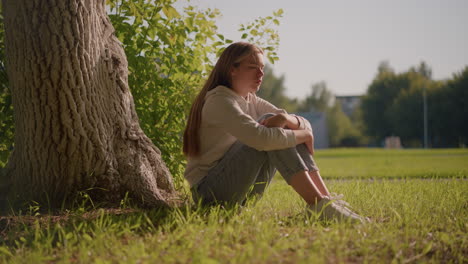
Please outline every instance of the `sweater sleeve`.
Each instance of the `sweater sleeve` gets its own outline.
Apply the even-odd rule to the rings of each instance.
[[[259,116],[261,116],[267,113],[271,113],[278,114],[283,113],[287,114],[287,112],[283,109],[278,108],[274,105],[267,101],[255,95],[253,95],[255,99],[255,105],[256,111]]]
[[[292,115],[294,116],[298,118],[299,118],[300,123],[299,125],[299,129],[306,130],[308,130],[312,132],[312,127],[309,121],[303,117],[298,115]]]
[[[266,151],[271,150],[288,148],[296,145],[295,137],[293,131],[280,128],[268,128],[261,125],[250,116],[244,113],[238,104],[234,99],[223,96],[216,96],[216,95],[205,102],[203,109],[202,116],[206,124],[219,127],[243,143],[258,150]]]
[[[274,113],[276,114],[283,113],[287,114],[287,112],[283,109],[278,108],[272,104],[265,100],[257,96],[255,96],[256,102],[256,110],[259,115],[259,116],[263,115],[267,113]],[[300,122],[298,130],[299,129],[312,131],[312,129],[311,125],[308,120],[301,116],[298,116],[293,114],[293,116],[294,116],[298,117]]]

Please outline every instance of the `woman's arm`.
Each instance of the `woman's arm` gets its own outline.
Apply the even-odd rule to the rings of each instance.
[[[297,144],[302,144],[302,143],[306,144],[306,145],[308,149],[312,156],[314,153],[314,149],[313,144],[314,146],[314,140],[312,132],[309,130],[293,130]]]
[[[265,100],[253,94],[251,99],[253,100],[256,110],[258,116],[261,116],[267,113],[272,113],[286,115],[282,117],[287,117],[283,120],[288,122],[286,123],[288,124],[282,123],[280,125],[270,126],[273,127],[278,127],[287,128],[292,130],[301,129],[305,129],[312,130],[310,123],[304,118],[300,116],[297,116],[293,114],[289,114],[283,109],[278,108],[272,104]]]
[[[260,124],[249,115],[245,114],[234,98],[231,98],[221,94],[217,95],[215,94],[206,100],[202,113],[203,118],[207,128],[220,129],[234,137],[243,143],[258,150],[264,151],[294,147],[296,145],[295,136],[292,130],[283,129],[278,126],[269,128]]]
[[[293,130],[295,136],[296,144],[300,144],[305,143],[309,150],[312,155],[314,154],[314,149],[313,145],[314,141],[313,135],[311,131],[307,129],[300,129],[300,122],[298,117],[292,115],[284,114],[278,114],[262,121],[261,124],[267,127],[280,127],[284,128],[286,127]]]
[[[296,130],[300,128],[300,122],[299,118],[293,115],[285,114],[286,113],[281,113],[266,119],[261,122],[261,124],[267,127],[276,127],[287,128],[292,130]]]

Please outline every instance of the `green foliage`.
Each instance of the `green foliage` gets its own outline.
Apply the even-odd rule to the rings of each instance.
[[[360,115],[355,115],[352,121],[342,110],[341,104],[335,97],[333,93],[327,86],[325,82],[319,82],[311,86],[311,92],[301,103],[300,101],[299,111],[302,112],[314,111],[326,113],[328,136],[329,142],[332,147],[343,146],[360,146],[366,143],[361,127]]]
[[[464,147],[468,146],[468,122],[464,121],[468,118],[468,65],[461,72],[454,74],[452,79],[444,82],[438,82],[428,95],[429,120],[429,124],[432,142],[433,146],[443,146]]]
[[[182,136],[189,110],[194,97],[203,84],[207,74],[213,66],[213,57],[233,41],[226,38],[217,32],[216,19],[220,14],[216,9],[199,10],[195,7],[189,6],[181,13],[174,8],[174,0],[152,1],[109,0],[110,16],[118,37],[123,44],[127,56],[129,68],[129,85],[131,89],[142,128],[160,150],[163,158],[179,185],[183,183],[182,173],[185,167],[185,158],[182,153]],[[265,47],[267,57],[273,61],[277,59],[275,51],[278,44],[278,36],[275,30],[267,25],[269,21],[275,20],[282,15],[275,12],[275,17],[261,18],[257,19],[246,28],[240,30],[247,36],[249,41]]]
[[[330,91],[324,81],[311,85],[311,92],[301,103],[299,109],[300,112],[316,111],[323,112],[327,110],[328,108],[332,106],[335,100],[335,96],[331,90]]]
[[[421,147],[423,139],[423,95],[425,90],[427,94],[428,120],[430,145],[437,147],[451,147],[466,146],[468,142],[468,130],[465,120],[468,113],[468,66],[463,72],[454,75],[453,79],[443,82],[430,79],[432,74],[430,68],[423,62],[416,68],[412,68],[406,72],[396,74],[387,63],[382,63],[379,67],[377,76],[369,87],[367,93],[362,102],[361,109],[367,132],[379,142],[388,136],[395,135],[400,137],[403,145],[409,147]]]
[[[411,71],[403,75],[409,80],[409,87],[402,89],[388,109],[387,116],[392,127],[393,134],[400,137],[403,145],[409,147],[422,147],[422,145],[418,145],[423,141],[419,140],[423,137],[423,89],[431,90],[434,83],[418,72],[411,72]]]
[[[4,167],[7,161],[9,155],[13,147],[14,128],[13,121],[13,108],[11,98],[11,93],[9,89],[8,80],[5,63],[5,44],[4,40],[5,38],[4,34],[2,6],[0,2],[0,168]]]
[[[247,24],[241,24],[239,30],[241,32],[243,32],[241,38],[251,43],[255,43],[261,47],[266,51],[268,55],[268,59],[272,64],[279,59],[276,52],[278,48],[280,39],[277,30],[273,27],[273,25],[279,26],[280,24],[279,20],[283,14],[283,9],[279,9],[274,12],[272,16],[262,17],[256,19],[252,22]]]
[[[110,9],[110,17],[118,37],[122,42],[127,56],[129,72],[128,82],[134,99],[137,113],[143,130],[149,136],[162,152],[162,156],[171,172],[180,182],[185,160],[181,151],[181,135],[185,126],[187,110],[211,65],[209,56],[216,52],[218,45],[209,45],[217,37],[215,21],[219,14],[218,10],[210,10],[200,11],[193,7],[186,8],[183,13],[179,13],[173,6],[174,1],[124,1],[112,0],[108,2]]]
[[[327,119],[327,123],[329,134],[329,140],[330,146],[334,147],[341,146],[357,146],[361,145],[363,140],[361,138],[362,136],[359,131],[354,125],[349,117],[342,111],[341,105],[337,100],[334,105],[326,109]]]
[[[395,74],[394,72],[384,71],[378,74],[369,87],[367,93],[364,97],[361,104],[363,115],[367,128],[367,134],[374,136],[380,140],[395,133],[389,117],[389,109],[393,103],[393,102],[398,96],[401,90],[409,90],[412,75],[404,74]]]

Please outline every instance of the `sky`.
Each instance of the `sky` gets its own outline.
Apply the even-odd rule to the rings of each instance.
[[[451,78],[453,73],[460,72],[468,63],[468,0],[319,0],[271,0],[267,1],[251,0],[190,0],[188,4],[203,8],[218,8],[223,16],[217,20],[218,31],[229,39],[240,41],[239,24],[252,22],[255,18],[268,16],[281,7],[284,11],[278,30],[280,38],[279,59],[273,66],[275,75],[284,75],[287,96],[301,98],[309,94],[312,84],[322,81],[326,82],[328,88],[338,95],[364,95],[377,72],[378,65],[383,61],[387,61],[396,72],[406,72],[410,67],[419,65],[423,60],[431,67],[434,80]],[[186,0],[178,2],[178,6],[188,5]]]

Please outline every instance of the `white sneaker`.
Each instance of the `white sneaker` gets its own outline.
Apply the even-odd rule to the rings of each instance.
[[[365,218],[362,217],[348,209],[344,209],[344,208],[336,203],[328,197],[324,197],[316,204],[307,206],[309,210],[318,214],[319,214],[319,219],[324,220],[328,220],[349,221],[353,223],[362,223],[367,222]]]
[[[345,207],[351,210],[353,208],[347,202],[343,200],[344,196],[343,194],[331,193],[328,197],[336,203],[343,207]]]
[[[343,209],[347,211],[351,214],[359,218],[361,218],[361,222],[371,222],[370,218],[366,217],[363,217],[353,211],[352,207],[347,202],[343,200],[344,195],[343,194],[331,193],[331,195],[326,197],[328,197],[334,203],[338,205]]]

